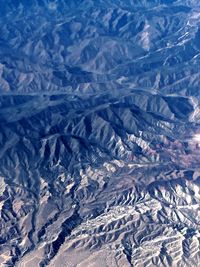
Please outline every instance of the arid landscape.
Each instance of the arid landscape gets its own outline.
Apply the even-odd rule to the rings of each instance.
[[[46,0],[9,0],[0,2],[0,214],[0,267],[129,267],[200,267],[200,262],[200,6],[197,0],[67,0],[50,1]]]

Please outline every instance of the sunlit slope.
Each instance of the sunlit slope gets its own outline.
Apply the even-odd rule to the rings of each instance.
[[[200,267],[200,228],[199,224],[200,196],[200,134],[199,125],[200,119],[199,62],[200,42],[199,29],[200,9],[198,1],[149,0],[135,1],[127,0],[39,1],[7,0],[0,3],[0,266],[13,267],[17,266],[30,267],[147,267],[161,266]]]

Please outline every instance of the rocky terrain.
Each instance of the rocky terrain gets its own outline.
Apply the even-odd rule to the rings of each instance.
[[[197,0],[176,0],[98,0],[62,0],[56,1],[40,0],[9,0],[0,2],[0,214],[0,266],[5,267],[144,267],[171,267],[200,267],[200,90],[200,6]]]

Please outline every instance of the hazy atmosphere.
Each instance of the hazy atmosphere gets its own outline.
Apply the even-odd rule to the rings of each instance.
[[[200,2],[195,0],[5,0],[0,0],[0,267],[200,267]]]

